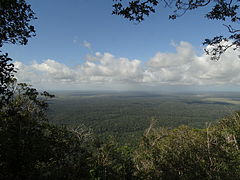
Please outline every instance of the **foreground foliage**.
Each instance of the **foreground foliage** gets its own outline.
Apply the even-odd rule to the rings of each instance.
[[[234,179],[240,175],[240,154],[239,150],[240,130],[240,118],[238,114],[233,115],[223,119],[216,124],[212,126],[209,125],[206,129],[195,129],[185,126],[181,126],[172,130],[166,129],[153,129],[149,134],[145,135],[139,147],[136,151],[134,157],[138,175],[144,179],[224,179]]]
[[[92,153],[91,152],[91,147],[94,140],[91,135],[91,132],[81,127],[73,128],[69,129],[57,127],[48,123],[45,112],[47,105],[45,98],[53,96],[45,92],[40,94],[35,89],[30,87],[25,84],[14,85],[9,89],[13,89],[13,94],[6,105],[1,108],[0,115],[0,179],[57,179],[61,178],[70,179],[74,179],[78,177],[88,177],[88,171]]]
[[[53,96],[45,92],[39,93],[34,89],[25,84],[19,84],[15,83],[8,87],[14,91],[6,104],[1,108],[0,115],[0,179],[203,179],[234,179],[240,175],[240,154],[239,150],[240,132],[240,115],[236,113],[221,120],[217,123],[212,125],[208,124],[205,129],[197,129],[186,126],[181,126],[173,129],[163,128],[151,128],[147,129],[141,140],[136,147],[123,146],[118,144],[113,137],[103,141],[97,138],[90,130],[83,126],[67,127],[60,127],[49,123],[46,117],[47,99]]]

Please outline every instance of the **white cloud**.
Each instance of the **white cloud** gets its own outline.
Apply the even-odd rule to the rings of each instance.
[[[100,54],[102,53],[96,53],[94,56],[95,62],[88,61],[73,68],[71,68],[54,60],[49,59],[41,63],[34,62],[30,65],[25,65],[22,63],[17,61],[14,65],[18,68],[18,72],[16,76],[20,82],[27,82],[35,86],[39,86],[44,87],[54,89],[60,86],[66,86],[66,88],[77,87],[82,87],[82,85],[86,86],[92,85],[92,86],[101,84],[102,86],[106,84],[110,85],[114,84],[115,86],[120,84],[129,83],[136,83],[141,80],[142,71],[140,65],[142,61],[136,60],[130,60],[126,58],[117,58],[112,55],[108,53]]]
[[[195,58],[195,53],[192,46],[189,43],[185,42],[180,42],[180,44],[179,45],[175,45],[176,47],[176,53],[165,53],[157,52],[155,56],[149,60],[148,65],[150,67],[154,69],[162,68],[166,68],[170,67],[179,66],[186,65],[184,64],[191,62],[189,61],[193,61],[194,56]]]
[[[83,44],[83,46],[89,49],[91,49],[91,43],[87,41],[84,41]]]
[[[198,86],[214,86],[218,85],[225,86],[240,85],[240,75],[239,71],[240,67],[240,60],[238,57],[239,51],[230,49],[223,55],[219,61],[212,61],[209,56],[205,55],[198,56],[191,45],[186,42],[181,42],[176,46],[176,53],[164,53],[158,52],[150,59],[146,63],[135,59],[131,60],[127,58],[116,57],[109,53],[100,53],[98,52],[93,55],[88,55],[85,62],[73,68],[67,66],[54,60],[47,59],[41,63],[34,62],[30,65],[25,65],[20,62],[15,62],[15,66],[19,69],[16,77],[22,82],[27,82],[37,87],[52,89],[65,88],[63,89],[89,88],[87,87],[111,89],[122,87],[129,88],[139,88],[139,86],[149,86],[154,87],[173,85],[179,85],[183,86],[187,85]]]
[[[240,60],[238,57],[239,51],[230,49],[223,55],[219,61],[214,61],[210,60],[210,57],[204,54],[201,56],[197,56],[193,48],[189,43],[185,42],[181,42],[176,48],[176,53],[162,53],[158,52],[155,56],[148,61],[147,65],[147,69],[148,69],[145,73],[144,81],[153,82],[163,83],[167,84],[196,85],[222,85],[235,84],[235,85],[240,83],[239,79]]]

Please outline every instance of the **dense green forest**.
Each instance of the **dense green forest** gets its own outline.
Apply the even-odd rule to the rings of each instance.
[[[171,126],[160,127],[154,120],[150,121],[146,120],[146,127],[140,125],[141,136],[136,138],[134,143],[124,144],[124,141],[119,142],[117,136],[122,133],[126,139],[130,137],[128,134],[134,133],[134,127],[133,122],[129,121],[133,128],[129,133],[128,125],[125,131],[119,122],[119,133],[114,134],[117,126],[109,133],[102,135],[92,125],[91,129],[80,122],[71,124],[61,122],[57,125],[46,114],[54,111],[54,108],[61,106],[56,102],[62,98],[58,94],[54,100],[54,96],[46,92],[40,93],[34,89],[25,84],[19,84],[13,83],[12,86],[15,91],[1,109],[0,115],[1,121],[0,138],[0,179],[114,179],[236,179],[240,173],[240,154],[239,150],[240,134],[240,117],[238,113],[223,112],[230,114],[219,120],[210,118],[212,123],[207,123],[204,119],[205,128],[196,128],[185,125],[178,126],[173,120]],[[192,105],[196,103],[204,109],[205,104],[209,110],[202,110],[202,114],[207,114],[215,108],[215,111],[224,109],[224,106],[234,108],[238,108],[238,99],[231,96],[219,96],[214,97],[194,95],[188,96],[182,94],[175,97],[171,95],[158,97],[168,99],[167,102],[171,104],[180,103],[179,107],[184,103]],[[115,98],[129,98],[129,104],[133,102],[132,98],[145,98],[145,102],[150,102],[146,96],[134,95],[121,95],[117,94],[99,96],[102,97],[111,96],[111,102],[98,100],[99,95],[90,94],[81,96],[84,100],[91,99],[95,101],[118,104]],[[99,104],[91,104],[92,109],[99,108]],[[170,97],[176,100],[170,103]],[[111,122],[106,128],[111,129]],[[60,110],[65,111],[66,107],[62,107]],[[80,104],[81,100],[74,97]],[[66,101],[69,97],[64,96]],[[47,103],[51,104],[49,109]],[[74,110],[72,106],[68,108]],[[99,122],[99,127],[103,125]],[[125,102],[124,107],[127,106]],[[113,109],[117,107],[112,106]]]
[[[57,96],[49,102],[48,117],[52,123],[62,126],[69,126],[83,124],[87,127],[92,129],[96,134],[103,138],[112,135],[122,144],[136,143],[136,139],[139,139],[142,135],[144,130],[148,128],[150,123],[154,122],[154,127],[166,127],[171,128],[183,125],[187,125],[196,128],[205,128],[207,123],[215,122],[220,119],[240,109],[239,93],[230,92],[206,93],[201,92],[197,93],[169,93],[147,92],[90,92],[67,91],[63,92],[52,92]]]

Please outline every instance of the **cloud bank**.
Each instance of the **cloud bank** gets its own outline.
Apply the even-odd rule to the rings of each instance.
[[[223,55],[219,61],[212,61],[209,56],[203,54],[198,56],[190,43],[185,42],[181,42],[176,46],[176,53],[166,53],[158,52],[151,58],[147,61],[117,57],[109,53],[97,53],[87,56],[85,62],[74,67],[69,67],[55,60],[48,59],[40,63],[34,62],[28,66],[19,61],[15,62],[15,67],[18,67],[17,79],[21,82],[26,82],[35,86],[35,87],[47,89],[126,89],[134,89],[151,87],[152,89],[165,86],[191,86],[195,87],[214,86],[224,87],[231,86],[236,86],[240,85],[240,60],[238,57],[239,51],[237,50],[230,49]]]

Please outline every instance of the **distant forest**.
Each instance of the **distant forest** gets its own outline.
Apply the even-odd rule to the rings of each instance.
[[[110,135],[114,136],[122,144],[133,144],[142,136],[144,131],[149,127],[150,123],[154,122],[154,127],[162,127],[173,128],[182,125],[186,125],[195,128],[205,128],[207,123],[212,123],[240,109],[239,93],[175,93],[165,94],[146,92],[87,92],[67,91],[65,92],[53,92],[57,96],[48,102],[49,104],[48,115],[50,122],[62,126],[70,126],[82,124],[91,129],[98,135],[104,138]]]
[[[39,93],[34,89],[25,84],[14,84],[16,91],[1,109],[0,150],[0,179],[90,179],[94,180],[115,179],[223,179],[236,179],[240,174],[240,154],[239,150],[240,136],[240,116],[238,112],[232,112],[228,109],[239,108],[237,96],[222,95],[212,96],[208,94],[186,95],[168,95],[114,94],[56,94],[55,97],[47,92]],[[218,120],[218,116],[213,116],[218,111],[219,117],[225,116]]]

